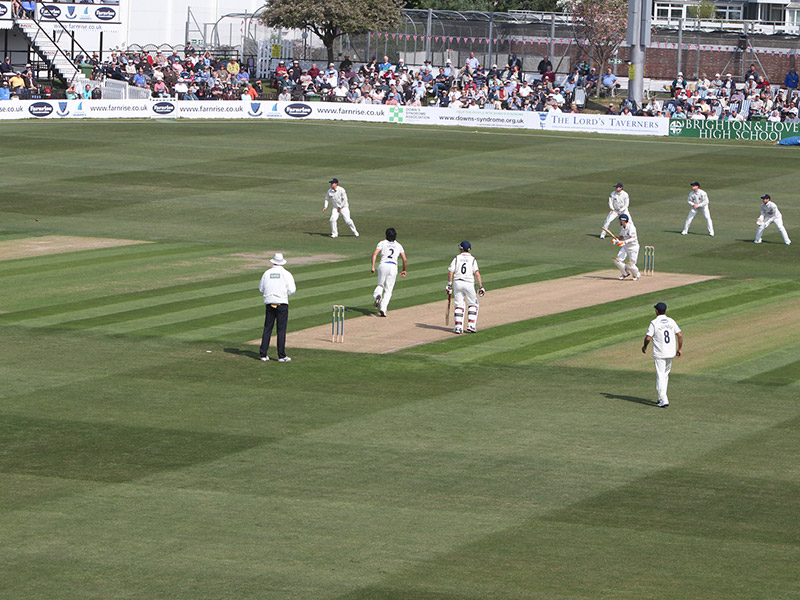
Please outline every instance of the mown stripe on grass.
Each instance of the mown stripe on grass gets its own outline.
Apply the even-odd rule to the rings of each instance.
[[[507,363],[517,364],[559,359],[572,354],[619,342],[642,333],[649,319],[649,313],[642,313],[643,298],[635,297],[627,299],[527,320],[483,331],[480,336],[454,338],[417,348],[411,352],[436,355],[446,360],[458,360],[462,362]],[[687,309],[677,309],[673,314],[688,313],[692,319],[706,318],[712,314],[733,310],[744,305],[795,293],[800,287],[792,282],[735,282],[718,280],[714,282],[704,282],[669,290],[671,295],[681,297],[686,301]],[[698,303],[686,298],[696,290],[706,299]],[[714,299],[708,298],[708,291],[715,288]]]
[[[210,249],[206,246],[175,246],[164,247],[160,245],[154,248],[150,245],[124,246],[129,251],[122,253],[113,253],[102,250],[91,251],[92,256],[88,257],[56,262],[50,261],[35,264],[27,263],[21,266],[16,260],[13,267],[0,266],[0,278],[8,278],[21,275],[26,277],[53,271],[90,267],[101,265],[106,267],[112,264],[141,261],[151,261],[157,258],[161,258],[202,254],[208,254]]]
[[[742,383],[749,383],[761,385],[778,386],[785,386],[800,381],[800,359],[795,361],[741,380]]]

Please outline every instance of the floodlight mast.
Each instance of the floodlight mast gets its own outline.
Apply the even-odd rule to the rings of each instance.
[[[627,42],[630,48],[630,54],[631,70],[629,82],[628,97],[641,108],[644,94],[644,70],[646,49],[650,42],[651,32],[652,4],[650,0],[629,0]]]

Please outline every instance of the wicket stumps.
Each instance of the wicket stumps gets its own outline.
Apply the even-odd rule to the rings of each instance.
[[[332,343],[344,343],[344,329],[345,307],[344,305],[333,305],[332,310],[332,326],[331,339]]]
[[[644,246],[642,275],[654,276],[655,251],[654,246]]]

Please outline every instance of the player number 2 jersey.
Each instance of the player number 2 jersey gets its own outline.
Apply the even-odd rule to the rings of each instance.
[[[672,358],[676,356],[677,352],[677,335],[681,330],[675,321],[671,318],[665,315],[661,315],[652,320],[647,331],[647,335],[651,337],[653,348],[653,356],[656,358]]]
[[[398,259],[400,254],[404,253],[404,249],[400,243],[396,241],[383,240],[377,244],[377,249],[381,250],[381,257],[380,262],[383,263],[397,264]]]
[[[455,257],[451,263],[449,269],[453,274],[453,280],[474,283],[474,272],[479,270],[476,259],[469,253],[464,252]]]

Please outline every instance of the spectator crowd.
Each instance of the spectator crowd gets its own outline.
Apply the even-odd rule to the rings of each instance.
[[[456,66],[448,59],[443,66],[434,67],[427,59],[419,68],[407,66],[402,58],[393,64],[385,55],[382,61],[374,59],[358,67],[346,56],[340,64],[329,63],[323,71],[313,62],[309,68],[301,67],[299,61],[279,61],[271,76],[271,84],[279,93],[278,100],[318,100],[349,103],[447,107],[548,112],[578,112],[576,93],[614,96],[621,85],[609,67],[601,76],[585,62],[577,63],[567,75],[556,76],[551,61],[546,57],[540,61],[534,73],[524,74],[521,59],[512,53],[503,67],[493,64],[487,70],[471,52],[462,65]],[[248,97],[256,100],[263,92],[261,80],[253,80],[247,67],[234,58],[218,58],[207,52],[196,51],[189,43],[184,51],[127,53],[111,52],[109,60],[101,61],[97,53],[87,57],[78,56],[76,61],[91,65],[93,82],[70,85],[66,91],[66,99],[98,99],[103,95],[97,82],[108,79],[117,80],[148,91],[152,97],[185,100],[237,100]],[[731,74],[716,73],[712,80],[704,73],[692,84],[680,72],[668,87],[669,99],[652,98],[641,107],[627,98],[607,106],[606,114],[661,116],[677,119],[798,122],[800,77],[792,67],[784,78],[783,85],[774,85],[751,64],[742,84]],[[50,88],[41,88],[30,64],[18,71],[7,57],[0,65],[0,100],[50,97]]]
[[[281,60],[274,71],[273,84],[280,92],[279,100],[300,100],[319,99],[325,101],[371,104],[468,108],[484,108],[557,112],[579,112],[573,98],[575,91],[591,73],[588,68],[583,72],[580,68],[565,78],[563,85],[557,85],[550,60],[541,61],[539,76],[526,77],[522,70],[522,61],[515,55],[510,55],[507,64],[501,67],[494,63],[487,69],[471,52],[462,65],[453,65],[449,59],[441,66],[433,66],[429,60],[416,69],[405,64],[402,58],[393,64],[385,55],[380,63],[375,58],[357,68],[347,56],[339,65],[330,62],[325,69],[320,69],[314,62],[309,69],[302,68],[296,59],[289,67]]]

